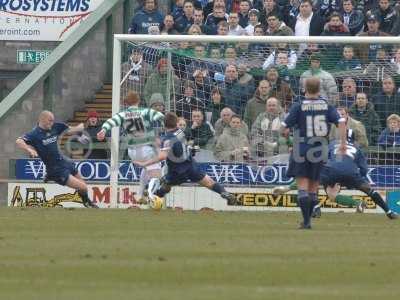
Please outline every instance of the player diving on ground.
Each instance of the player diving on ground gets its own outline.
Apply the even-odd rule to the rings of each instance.
[[[133,161],[136,165],[144,167],[158,163],[165,160],[166,162],[167,172],[158,183],[149,185],[150,192],[159,197],[163,197],[170,192],[172,186],[179,185],[188,181],[199,184],[221,195],[221,197],[227,200],[230,205],[236,204],[236,197],[232,194],[226,191],[224,187],[220,184],[215,182],[211,177],[200,171],[199,167],[193,157],[193,149],[187,145],[185,135],[183,131],[177,127],[177,117],[175,113],[168,112],[165,117],[164,126],[166,131],[165,135],[161,138],[161,148],[157,157],[144,161]]]
[[[375,204],[382,208],[389,219],[394,219],[398,218],[398,214],[390,210],[380,194],[371,187],[366,177],[368,169],[365,157],[359,147],[353,144],[348,142],[346,146],[346,151],[344,155],[338,153],[338,144],[334,140],[329,146],[328,162],[322,168],[320,181],[326,192],[330,200],[344,206],[357,207],[357,211],[363,212],[366,204],[362,201],[353,200],[351,196],[339,195],[341,186],[345,186],[349,189],[356,189],[363,192],[371,198]],[[274,194],[281,194],[296,189],[295,184],[283,187],[276,187],[273,191]],[[321,205],[317,204],[314,208],[313,217],[321,217]]]

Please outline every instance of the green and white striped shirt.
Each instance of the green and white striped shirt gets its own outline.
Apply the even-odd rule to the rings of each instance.
[[[111,130],[112,127],[123,127],[127,135],[127,141],[128,145],[136,145],[150,143],[154,142],[156,135],[156,131],[152,123],[158,121],[164,121],[164,115],[156,110],[134,106],[130,106],[130,107],[114,115],[114,116],[103,123],[102,128],[107,131]]]

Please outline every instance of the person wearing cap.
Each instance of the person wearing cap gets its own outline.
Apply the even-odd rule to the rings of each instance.
[[[391,2],[388,0],[379,0],[378,5],[376,9],[372,10],[372,15],[373,15],[378,19],[380,24],[379,29],[380,30],[386,33],[391,34],[396,34],[396,32],[394,32],[395,26],[398,22],[399,16],[395,10],[391,5]]]
[[[144,86],[146,81],[146,77],[150,74],[152,74],[153,68],[150,64],[143,59],[143,54],[141,49],[137,48],[133,48],[131,54],[126,62],[123,63],[121,67],[122,73],[122,77],[123,83],[121,87],[122,97],[125,98],[127,94],[130,90],[136,91],[143,98]]]
[[[379,31],[380,21],[375,14],[367,14],[367,31],[361,33],[357,36],[389,36],[391,35],[387,33],[380,30]],[[381,45],[373,44],[359,44],[361,45],[357,45],[357,51],[359,55],[358,55],[361,60],[363,64],[369,63],[369,61],[374,60],[376,57],[376,51],[379,47]]]
[[[168,100],[173,101],[175,97],[175,92],[179,90],[180,85],[180,81],[178,77],[171,70],[170,82],[168,82],[168,69],[173,67],[168,64],[168,60],[165,58],[161,58],[157,64],[156,71],[154,72],[148,77],[144,87],[144,94],[143,92],[145,102],[148,107],[151,95],[155,93],[159,93],[162,94],[166,102]],[[167,88],[169,85],[169,95],[167,92]]]
[[[160,28],[162,23],[164,19],[164,15],[157,9],[157,0],[144,0],[143,6],[133,17],[130,24],[128,32],[131,34],[148,34],[148,28],[151,26],[156,26]]]
[[[99,116],[96,110],[89,110],[87,114],[87,119],[85,125],[85,131],[78,139],[81,143],[85,144],[89,142],[100,143],[105,143],[102,141],[97,140],[97,133],[101,130],[101,126]],[[89,149],[84,149],[84,157],[87,157],[89,159],[105,159],[108,157],[106,149],[92,149],[89,153]]]
[[[397,114],[391,114],[387,119],[387,128],[382,131],[378,139],[378,145],[384,147],[384,148],[389,147],[400,147],[400,116]]]
[[[257,9],[253,8],[254,9],[250,9],[248,15],[248,25],[244,28],[247,34],[247,35],[252,36],[254,35],[254,29],[256,25],[260,25],[261,24],[258,19],[259,15],[259,11]]]
[[[318,78],[320,81],[320,95],[327,100],[330,104],[334,105],[339,99],[339,95],[337,85],[335,80],[333,76],[328,72],[322,69],[320,65],[321,55],[317,53],[311,55],[310,60],[310,65],[309,69],[302,74],[300,78],[300,85],[303,89],[307,78]]]

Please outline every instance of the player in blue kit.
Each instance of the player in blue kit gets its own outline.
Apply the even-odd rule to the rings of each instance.
[[[356,189],[361,191],[368,195],[377,205],[383,209],[389,219],[398,219],[398,214],[390,210],[387,205],[378,192],[372,189],[366,177],[368,169],[367,163],[364,155],[360,149],[355,145],[351,143],[347,143],[346,147],[346,151],[344,155],[338,154],[338,145],[334,140],[329,146],[329,156],[328,161],[323,167],[321,171],[321,176],[320,180],[330,200],[335,201],[341,204],[354,202],[350,196],[344,196],[340,199],[338,194],[342,185],[350,189]],[[289,187],[278,187],[274,189],[274,194],[282,194],[294,188],[291,186]],[[314,207],[313,217],[319,217],[321,213],[319,204]]]
[[[215,182],[212,178],[201,171],[193,158],[193,149],[187,145],[184,132],[177,127],[177,117],[175,113],[168,112],[165,116],[164,122],[166,131],[165,135],[161,138],[161,148],[157,158],[156,157],[146,161],[134,161],[135,164],[143,167],[162,161],[166,160],[167,170],[166,175],[162,177],[158,184],[153,185],[154,187],[154,194],[160,197],[164,197],[171,189],[172,186],[179,185],[188,181],[195,182],[221,195],[221,197],[227,200],[228,204],[232,205],[236,203],[236,197],[232,194],[226,191],[224,187],[218,183]]]
[[[63,157],[58,148],[58,138],[64,131],[68,130],[68,133],[80,132],[84,129],[83,124],[74,127],[70,127],[64,123],[54,123],[54,115],[49,111],[42,111],[39,117],[38,125],[31,131],[18,138],[16,141],[18,147],[28,153],[30,157],[35,158],[40,157],[45,165],[46,167],[46,181],[49,180],[54,181],[60,185],[64,185],[77,190],[85,207],[97,208],[97,206],[91,202],[88,196],[88,189],[85,182],[78,173],[73,163]]]
[[[344,153],[346,149],[346,135],[345,120],[340,117],[336,109],[332,106],[328,104],[326,100],[320,97],[320,79],[312,77],[305,80],[305,98],[299,102],[297,102],[292,105],[286,118],[282,124],[283,128],[282,133],[287,138],[291,127],[294,129],[293,149],[289,161],[289,166],[287,172],[287,177],[295,177],[298,187],[298,204],[302,212],[303,220],[300,225],[299,229],[311,229],[311,216],[314,206],[318,204],[318,199],[317,195],[321,169],[328,156],[328,138],[331,124],[335,124],[339,129],[341,143],[339,146],[339,152]]]

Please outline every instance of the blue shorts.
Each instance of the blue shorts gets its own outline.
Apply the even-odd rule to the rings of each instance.
[[[313,163],[306,160],[303,162],[297,162],[293,159],[292,154],[290,156],[288,169],[286,173],[286,176],[295,178],[298,177],[305,177],[311,180],[315,181],[319,181],[320,177],[321,170],[323,166],[324,162],[322,161],[317,163]]]
[[[200,170],[198,165],[196,164],[198,163],[193,162],[185,172],[180,171],[180,172],[175,171],[172,169],[168,168],[168,172],[167,173],[164,177],[165,183],[171,186],[178,185],[188,182],[188,181],[193,182],[198,182],[202,180],[206,175],[205,173]]]
[[[368,181],[359,174],[351,174],[338,172],[338,171],[327,167],[323,167],[321,174],[321,183],[325,188],[328,186],[333,186],[337,183],[348,188],[349,189],[357,189],[359,190],[361,186],[367,184],[369,185]]]
[[[70,161],[64,160],[59,162],[56,166],[52,166],[50,169],[47,165],[46,167],[46,171],[47,173],[46,177],[46,181],[54,181],[59,184],[62,185],[66,185],[67,181],[68,181],[69,175],[75,176],[78,173],[74,163]]]

